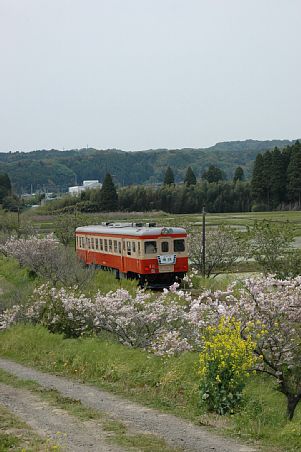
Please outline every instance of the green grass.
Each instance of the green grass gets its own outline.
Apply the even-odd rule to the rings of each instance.
[[[137,287],[137,281],[133,280],[129,280],[123,279],[117,280],[112,272],[108,271],[97,270],[93,271],[93,276],[84,289],[86,294],[89,295],[94,294],[98,291],[105,294],[111,291],[115,291],[120,288],[125,289],[132,293],[136,291]]]
[[[40,281],[30,279],[27,269],[21,267],[15,259],[8,258],[0,254],[0,310],[7,308],[15,304],[18,304],[26,302],[31,294],[34,288]]]
[[[51,451],[57,451],[61,450],[57,446],[52,444],[47,440],[43,439],[33,432],[27,424],[14,415],[7,409],[0,404],[0,452],[16,451],[25,452]]]
[[[270,447],[288,451],[297,451],[301,449],[301,406],[297,407],[294,420],[290,422],[285,419],[286,402],[284,397],[274,389],[274,380],[268,377],[258,376],[252,377],[246,387],[246,401],[240,412],[231,416],[223,417],[206,413],[199,407],[198,387],[197,354],[187,353],[177,358],[162,359],[136,349],[130,349],[106,338],[72,339],[64,339],[59,335],[50,334],[42,327],[18,326],[0,334],[0,355],[5,356],[48,372],[53,372],[93,384],[155,408],[189,419],[198,424],[215,426],[232,435],[238,435],[243,439],[259,440]]]
[[[45,389],[33,380],[25,380],[18,378],[11,374],[0,369],[0,382],[16,388],[21,388],[29,390],[37,395],[48,403],[66,411],[70,414],[84,420],[95,420],[100,421],[102,428],[109,433],[108,441],[125,447],[126,449],[150,452],[159,450],[163,452],[171,452],[177,450],[168,446],[164,440],[154,435],[148,434],[143,434],[129,432],[127,427],[121,422],[115,419],[108,417],[108,413],[105,413],[91,409],[85,406],[78,400],[63,396],[61,393],[54,389]],[[12,437],[9,440],[12,444],[15,438]],[[1,445],[1,435],[0,437],[0,447]]]

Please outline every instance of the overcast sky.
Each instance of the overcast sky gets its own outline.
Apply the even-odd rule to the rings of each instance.
[[[296,138],[301,136],[301,0],[0,0],[0,151],[93,147],[132,150],[155,148],[207,147],[219,141],[252,139]]]

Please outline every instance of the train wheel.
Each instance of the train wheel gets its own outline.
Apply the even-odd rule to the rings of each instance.
[[[138,284],[137,283],[138,287],[140,287],[142,290],[145,286],[145,277],[141,275],[139,275]]]

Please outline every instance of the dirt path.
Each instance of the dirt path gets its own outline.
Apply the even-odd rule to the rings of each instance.
[[[40,435],[48,438],[65,450],[72,452],[94,451],[105,452],[121,452],[122,449],[111,445],[106,442],[107,435],[98,423],[93,421],[81,421],[62,410],[51,406],[29,391],[18,389],[0,383],[0,403],[16,415],[21,418]]]
[[[164,439],[170,446],[188,451],[209,452],[215,451],[222,452],[252,452],[258,449],[240,444],[231,439],[221,437],[209,430],[198,426],[169,414],[165,414],[150,408],[143,407],[135,403],[88,385],[78,383],[68,379],[40,372],[0,357],[0,368],[20,378],[34,380],[47,389],[55,389],[65,396],[79,400],[86,406],[102,412],[107,412],[110,416],[123,422],[130,429],[142,433],[148,433],[156,435]],[[94,450],[115,450],[108,445],[106,449],[86,448],[80,445],[81,432],[73,438],[80,448],[71,450],[77,451]],[[62,417],[58,430],[67,432],[68,426],[68,420],[66,426]],[[83,445],[87,436],[83,435],[82,439]],[[27,416],[25,421],[31,425]],[[11,394],[17,391],[12,389]],[[48,420],[45,418],[46,426]]]

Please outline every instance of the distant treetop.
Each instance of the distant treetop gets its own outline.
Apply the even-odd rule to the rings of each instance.
[[[196,183],[196,177],[191,167],[189,166],[186,173],[184,181],[185,184],[189,186],[190,185],[195,185]]]
[[[110,173],[107,173],[104,178],[102,187],[100,191],[101,197],[101,202],[102,210],[105,211],[113,211],[117,210],[118,206],[118,195]]]
[[[164,185],[171,185],[175,183],[174,174],[170,166],[169,165],[165,173],[164,180]]]
[[[220,168],[213,166],[215,165],[210,165],[207,171],[206,171],[202,174],[202,178],[208,181],[209,183],[218,182],[225,179],[225,176],[223,172]]]
[[[239,181],[245,180],[244,179],[244,172],[242,167],[240,166],[238,166],[235,171],[233,179],[234,182]]]

